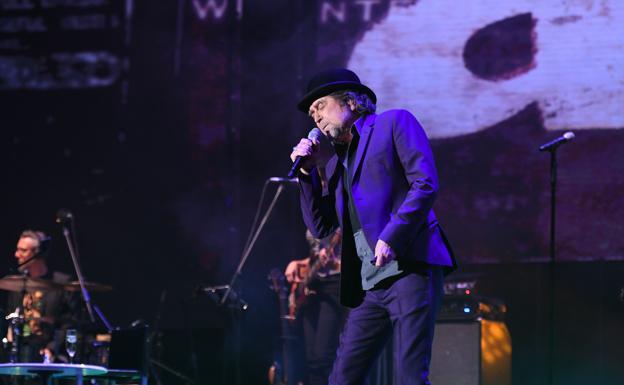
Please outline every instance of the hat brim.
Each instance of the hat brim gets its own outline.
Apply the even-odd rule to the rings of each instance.
[[[363,84],[350,81],[339,81],[325,84],[312,90],[302,97],[297,106],[299,110],[307,114],[309,111],[310,105],[317,99],[337,91],[344,90],[351,90],[364,92],[370,97],[372,102],[376,103],[377,99],[375,93],[369,88]]]

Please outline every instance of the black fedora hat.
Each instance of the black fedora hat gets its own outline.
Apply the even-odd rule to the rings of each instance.
[[[308,113],[310,105],[317,99],[337,91],[349,89],[350,90],[361,91],[367,94],[371,99],[373,103],[376,103],[376,95],[371,89],[361,83],[360,79],[353,71],[342,68],[337,68],[324,71],[317,74],[309,81],[305,94],[297,105],[298,109],[305,113]]]

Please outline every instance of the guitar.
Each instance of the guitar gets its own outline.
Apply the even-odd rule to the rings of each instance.
[[[341,231],[337,230],[331,237],[328,244],[320,249],[316,255],[311,255],[307,264],[301,264],[299,268],[298,274],[301,278],[300,282],[292,282],[288,299],[289,317],[295,319],[299,310],[306,304],[310,296],[316,294],[314,287],[318,281],[321,274],[324,275],[333,274],[340,271],[340,260],[336,253],[336,249],[342,239]]]

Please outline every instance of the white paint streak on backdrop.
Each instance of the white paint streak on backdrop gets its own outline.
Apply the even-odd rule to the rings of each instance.
[[[392,5],[387,18],[368,32],[356,47],[348,64],[378,94],[380,111],[390,108],[405,108],[414,112],[432,137],[449,137],[476,132],[510,117],[530,103],[537,101],[544,115],[546,128],[550,130],[569,129],[624,128],[624,2],[620,0],[606,0],[598,1],[576,0],[549,1],[533,0],[458,2],[454,0],[423,0],[410,7]],[[465,68],[462,56],[464,44],[475,31],[497,21],[530,11],[536,19],[537,49],[536,68],[515,78],[493,82],[477,78]],[[565,23],[555,23],[554,20],[573,20]]]

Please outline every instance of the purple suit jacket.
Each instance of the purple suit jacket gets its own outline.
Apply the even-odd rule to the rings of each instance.
[[[403,110],[390,110],[378,115],[372,114],[359,119],[356,124],[360,139],[355,157],[351,189],[355,206],[365,235],[372,251],[380,238],[389,244],[397,254],[399,265],[416,262],[455,268],[455,261],[450,247],[439,225],[432,208],[438,189],[437,173],[428,139],[420,124],[410,112]],[[355,251],[343,183],[344,168],[335,154],[327,163],[325,171],[328,180],[327,188],[324,192],[317,172],[300,177],[300,198],[304,222],[313,234],[319,238],[329,235],[339,226],[343,229],[341,293],[341,302],[347,306],[358,306],[363,295],[360,274],[361,263]]]

